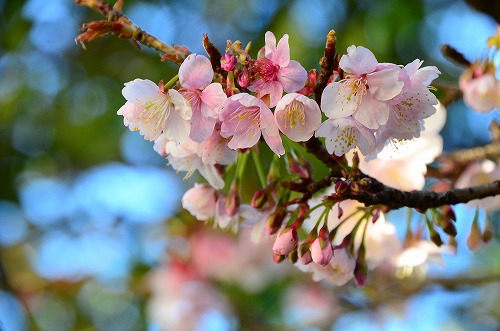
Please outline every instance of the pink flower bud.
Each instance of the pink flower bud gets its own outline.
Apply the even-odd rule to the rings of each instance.
[[[359,259],[359,257],[356,263],[354,271],[354,281],[357,287],[364,287],[366,283],[368,270],[367,267],[366,263],[363,259]]]
[[[280,255],[286,255],[297,247],[298,240],[298,236],[296,228],[284,228],[278,235],[273,246],[273,250],[275,254]]]
[[[272,235],[276,233],[279,229],[286,215],[286,210],[280,205],[278,205],[275,211],[268,216],[266,222],[266,230],[269,235]]]
[[[251,75],[250,70],[246,68],[239,74],[238,79],[238,83],[242,88],[246,88],[250,85],[251,81]]]
[[[273,261],[277,264],[281,263],[283,260],[284,262],[285,256],[281,255],[275,255],[277,254],[273,255]]]
[[[259,209],[263,207],[268,201],[269,197],[269,194],[267,190],[265,189],[258,189],[254,194],[251,202],[251,206],[254,208]]]
[[[229,53],[225,53],[221,58],[221,65],[222,69],[228,72],[233,70],[235,66],[236,62],[236,58],[233,54]]]
[[[306,265],[312,262],[312,258],[310,248],[308,244],[305,243],[301,245],[298,250],[298,257],[302,264]]]
[[[226,201],[226,207],[225,205],[227,215],[231,217],[233,217],[238,212],[240,204],[239,195],[238,190],[239,192],[239,185],[235,182],[232,186]]]
[[[311,254],[312,260],[316,263],[320,265],[325,266],[329,263],[333,256],[333,250],[331,242],[328,239],[328,232],[324,226],[320,231],[319,236],[312,242],[311,247]]]

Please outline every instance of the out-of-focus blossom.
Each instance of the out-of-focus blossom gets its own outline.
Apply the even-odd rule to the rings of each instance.
[[[324,266],[314,263],[306,265],[299,263],[295,264],[300,270],[312,273],[312,279],[315,281],[325,280],[334,285],[339,286],[346,284],[349,280],[353,278],[356,262],[354,258],[350,256],[345,247],[340,249],[335,249],[333,256],[329,262],[329,263]]]
[[[284,35],[276,45],[276,39],[273,33],[269,31],[265,33],[265,56],[257,60],[252,64],[253,78],[253,83],[249,87],[250,91],[256,92],[257,97],[262,98],[269,94],[269,107],[274,107],[282,97],[283,91],[288,93],[297,91],[303,88],[308,76],[306,71],[299,62],[290,59],[290,51],[288,41],[288,34]]]
[[[478,112],[486,113],[491,111],[494,108],[500,108],[500,83],[495,76],[495,68],[487,63],[486,64],[474,63],[460,76],[459,85],[463,93],[464,102],[474,110]]]
[[[298,142],[302,141],[306,141],[312,137],[314,133],[314,131],[318,129],[321,123],[321,112],[319,107],[315,101],[301,94],[295,93],[291,93],[284,96],[277,104],[274,114],[279,130],[289,138],[294,141]]]
[[[462,173],[455,183],[455,188],[464,188],[489,183],[500,179],[500,165],[490,160],[482,160],[470,164]],[[498,210],[500,207],[500,196],[495,196],[493,197],[489,197],[479,200],[475,200],[468,202],[468,206],[484,208],[488,211]]]
[[[230,97],[224,102],[220,116],[222,122],[221,129],[221,136],[227,138],[232,137],[227,146],[232,149],[247,148],[253,147],[259,140],[262,135],[273,152],[280,156],[284,154],[285,152],[276,122],[272,112],[260,99],[246,93],[240,93]]]
[[[155,325],[161,330],[175,330],[181,331],[202,330],[204,318],[211,315],[216,314],[221,318],[226,319],[229,324],[234,317],[230,304],[227,299],[207,282],[196,275],[196,271],[181,263],[174,262],[154,270],[150,277],[149,282],[151,294],[147,307],[147,313],[150,320]]]
[[[133,81],[126,83],[122,91],[123,96],[127,99],[125,105],[120,108],[117,113],[124,116],[124,124],[132,130],[139,130],[146,140],[156,140],[162,133],[168,139],[173,141],[179,145],[187,141],[191,126],[192,109],[189,103],[177,90],[170,89],[165,93],[162,82],[158,85],[149,80],[136,79]]]
[[[440,104],[438,104],[436,113],[431,117],[423,121],[425,128],[419,137],[408,141],[388,143],[375,157],[375,153],[367,157],[360,156],[359,168],[365,173],[375,178],[388,186],[407,191],[423,189],[425,182],[425,176],[427,169],[427,164],[433,162],[436,157],[441,154],[443,147],[443,142],[439,132],[445,124],[446,118],[446,109]]]
[[[209,59],[202,55],[190,54],[181,65],[179,69],[179,80],[182,87],[179,92],[189,101],[192,108],[191,128],[189,137],[196,142],[201,143],[212,134],[214,127],[219,116],[220,108],[227,97],[222,88],[221,83],[212,83],[214,73]]]
[[[210,219],[215,216],[216,199],[215,191],[211,186],[196,183],[194,187],[186,191],[182,199],[182,206],[192,214],[196,218],[201,221],[205,221]]]

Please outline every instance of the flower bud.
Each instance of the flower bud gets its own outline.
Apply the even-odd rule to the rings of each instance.
[[[372,180],[369,178],[366,177],[362,178],[359,182],[359,183],[364,189],[368,189],[370,188],[372,184]]]
[[[343,181],[341,180],[337,182],[334,187],[337,194],[341,195],[345,193],[349,190],[349,185],[347,181]]]
[[[487,243],[491,241],[493,237],[493,231],[490,223],[487,218],[484,231],[482,237],[484,243]]]
[[[443,215],[444,216],[449,220],[456,221],[456,216],[454,211],[450,205],[443,205],[445,206],[441,206],[441,208]]]
[[[357,287],[364,287],[366,283],[368,270],[367,265],[364,259],[357,258],[356,263],[354,271],[354,281]]]
[[[333,250],[331,242],[328,239],[328,231],[325,225],[320,231],[319,236],[312,242],[311,247],[311,254],[312,260],[316,263],[320,265],[325,266],[329,263],[333,256]]]
[[[233,54],[229,53],[225,53],[221,58],[221,65],[222,69],[228,72],[233,70],[235,66],[236,62],[236,58]]]
[[[227,215],[231,217],[233,217],[238,212],[240,203],[238,190],[239,192],[239,186],[235,181],[232,186],[226,201],[226,207],[225,205]]]
[[[450,236],[454,237],[457,235],[457,231],[455,226],[454,223],[446,219],[444,221],[443,219],[441,226],[444,232]]]
[[[443,245],[443,241],[442,241],[441,237],[438,232],[434,230],[430,234],[430,238],[433,243],[439,247],[439,246]]]
[[[372,219],[372,223],[375,224],[380,217],[380,209],[376,209]]]
[[[278,255],[285,255],[289,253],[297,247],[298,239],[298,234],[296,228],[288,228],[282,230],[278,235],[273,246],[273,252]]]
[[[305,242],[306,243],[301,244],[298,249],[298,257],[302,264],[306,265],[312,262],[312,258],[310,248],[309,243]]]
[[[278,255],[274,254],[273,257],[273,261],[277,264],[278,264],[285,260],[285,256],[281,255]]]
[[[297,262],[298,258],[298,252],[296,248],[295,249],[291,251],[288,255],[288,258],[291,263],[294,264]]]
[[[263,207],[268,201],[269,197],[269,194],[267,189],[258,189],[254,194],[251,202],[251,206],[254,208],[259,209]]]
[[[278,205],[273,213],[272,213],[267,217],[266,224],[266,230],[270,236],[276,233],[279,229],[286,215],[286,210],[280,205]]]
[[[238,85],[239,83],[240,87],[245,88],[249,86],[251,82],[251,74],[249,69],[247,68],[246,68],[239,74],[238,79]]]
[[[484,243],[483,240],[483,236],[481,232],[477,223],[477,220],[475,219],[472,225],[470,234],[469,235],[466,242],[469,249],[475,252],[479,251],[480,247],[481,249]]]
[[[358,193],[362,191],[363,189],[360,183],[358,182],[352,181],[349,186],[351,192],[354,193]]]

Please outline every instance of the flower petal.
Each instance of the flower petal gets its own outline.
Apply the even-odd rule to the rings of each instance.
[[[210,84],[213,78],[214,74],[211,64],[209,59],[202,55],[190,54],[184,61],[181,65],[179,69],[179,80],[182,87],[190,89],[203,89]]]
[[[136,103],[141,102],[141,100],[148,99],[152,96],[156,96],[159,92],[159,86],[150,80],[136,79],[132,81],[125,83],[125,87],[122,89],[122,93],[125,98],[129,101]]]
[[[226,94],[224,92],[220,83],[212,83],[206,87],[203,91],[201,95],[202,104],[201,105],[201,111],[203,116],[207,117],[218,118],[221,106],[227,98]]]
[[[278,72],[277,78],[280,83],[283,87],[284,91],[288,93],[297,91],[303,88],[307,80],[308,76],[307,72],[298,61],[290,60],[288,65],[285,67],[282,66]]]
[[[271,54],[273,56],[269,57],[266,54],[266,57],[271,59],[272,61],[273,62],[281,67],[286,67],[289,65],[290,59],[290,52],[288,39],[289,37],[286,33],[280,40],[277,45],[277,47],[276,51]]]
[[[359,76],[372,72],[376,69],[378,62],[376,58],[372,52],[366,48],[362,46],[355,47],[357,46],[351,45],[347,50],[348,54],[342,56],[339,64],[342,69],[346,72],[358,75]]]
[[[352,98],[355,90],[355,86],[345,83],[333,82],[328,84],[324,90],[321,97],[321,109],[328,117],[333,119],[346,117],[352,115],[355,111],[358,105],[359,101]]]
[[[378,100],[385,101],[393,98],[399,94],[402,91],[404,84],[403,82],[399,80],[399,70],[395,69],[385,69],[367,75],[366,77],[369,88],[370,93],[374,98]]]
[[[189,138],[196,142],[201,143],[211,135],[213,131],[215,126],[216,120],[215,118],[208,117],[204,117],[201,112],[194,112],[191,121],[191,127],[190,131]]]

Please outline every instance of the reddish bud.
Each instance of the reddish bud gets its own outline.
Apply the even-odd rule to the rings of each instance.
[[[273,261],[277,264],[278,264],[285,260],[285,256],[281,255],[278,255],[274,254],[273,257]]]
[[[233,217],[238,212],[240,203],[239,195],[238,190],[239,192],[239,185],[235,182],[232,186],[226,201],[226,207],[225,205],[227,215],[231,217]]]
[[[301,244],[298,249],[298,257],[302,263],[302,264],[306,265],[312,262],[312,258],[310,248],[309,243],[305,242],[306,243]]]
[[[363,189],[360,183],[358,182],[352,181],[354,182],[351,182],[349,187],[351,192],[354,193],[358,193],[362,191]]]
[[[262,208],[268,201],[269,197],[269,194],[267,190],[265,189],[260,189],[255,192],[252,199],[251,204],[252,207],[258,209]]]
[[[349,190],[349,185],[347,181],[343,181],[341,180],[336,183],[334,189],[335,187],[335,192],[340,195],[344,194],[345,193]]]
[[[242,88],[246,88],[250,85],[251,81],[251,73],[249,69],[247,68],[246,68],[239,74],[238,79],[238,83]]]
[[[354,281],[357,287],[364,287],[366,283],[367,279],[368,270],[367,265],[363,257],[361,260],[358,256],[355,267],[354,272]]]
[[[443,216],[449,220],[456,221],[456,216],[452,207],[448,205],[443,205],[445,206],[441,206],[441,211],[442,209]]]
[[[380,209],[376,209],[372,219],[372,223],[376,223],[376,222],[380,217]]]
[[[475,220],[472,225],[470,234],[469,235],[466,242],[469,249],[475,252],[479,251],[479,249],[483,247],[484,242],[483,240],[483,236],[479,228],[476,220]]]
[[[329,263],[333,256],[333,248],[331,242],[329,241],[328,234],[329,234],[326,226],[323,226],[319,233],[319,236],[312,242],[311,247],[311,254],[312,260],[316,263],[320,265],[325,266]]]
[[[292,159],[290,159],[289,162],[289,169],[291,173],[295,174],[301,178],[307,179],[311,178],[311,174],[308,169],[300,164],[296,161]]]
[[[221,58],[221,65],[222,69],[228,72],[233,70],[235,66],[236,62],[236,57],[231,53],[225,53]]]
[[[439,246],[443,245],[443,241],[442,241],[441,237],[438,232],[434,231],[433,230],[430,234],[430,238],[433,243],[439,247]]]
[[[454,237],[457,235],[457,231],[455,225],[450,221],[446,219],[442,221],[442,225],[441,226],[444,232],[450,236]]]
[[[286,211],[282,206],[278,205],[275,211],[269,215],[266,221],[266,230],[270,236],[276,233],[279,229],[286,215]]]
[[[278,255],[285,255],[289,253],[297,247],[298,240],[298,236],[296,228],[284,228],[278,235],[273,246],[273,252]]]

